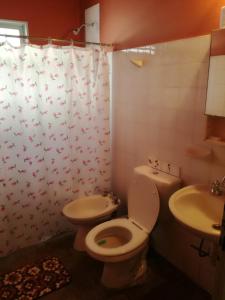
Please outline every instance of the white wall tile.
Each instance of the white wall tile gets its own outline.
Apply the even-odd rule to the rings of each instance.
[[[204,142],[206,123],[206,117],[204,116],[207,86],[210,36],[202,36],[193,38],[153,45],[155,49],[155,55],[144,54],[140,55],[144,62],[144,68],[138,68],[130,62],[130,55],[120,51],[113,54],[113,171],[113,188],[125,201],[133,166],[146,163],[148,155],[150,154],[164,161],[168,161],[181,167],[181,174],[184,184],[204,183],[208,184],[212,180],[225,175],[225,148],[213,147],[214,155],[211,160],[201,161],[186,156],[186,148],[192,145],[198,145],[203,147],[212,148]],[[209,290],[211,289],[210,278],[206,278],[203,273],[206,269],[210,269],[210,262],[207,258],[203,268],[198,256],[189,245],[197,239],[191,234],[183,232],[179,224],[175,222],[175,225],[167,226],[168,233],[160,229],[156,235],[160,242],[162,254],[200,285]]]

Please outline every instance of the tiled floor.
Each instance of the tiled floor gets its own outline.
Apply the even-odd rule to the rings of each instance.
[[[80,253],[73,250],[72,245],[73,238],[70,233],[42,244],[24,249],[5,258],[0,258],[0,273],[9,272],[22,265],[36,261],[44,256],[51,255],[59,257],[72,275],[72,282],[67,286],[61,289],[41,298],[44,300],[136,300],[166,300],[170,299],[177,300],[208,300],[212,298],[209,295],[194,284],[187,278],[163,259],[151,251],[148,256],[148,262],[149,266],[147,280],[142,286],[134,287],[127,289],[117,291],[104,288],[100,283],[100,279],[102,267],[102,263],[94,260],[84,253]]]

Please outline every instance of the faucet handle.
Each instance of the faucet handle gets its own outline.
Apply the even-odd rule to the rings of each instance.
[[[221,183],[220,182],[217,178],[216,180],[215,180],[211,183],[211,187],[216,187],[220,186]]]
[[[216,180],[212,182],[211,187],[211,193],[217,196],[219,196],[223,194],[223,192],[221,188],[222,187],[223,187],[222,183],[218,180]]]
[[[102,197],[110,197],[108,198],[112,199],[113,204],[119,206],[121,204],[121,200],[119,199],[117,195],[116,195],[112,192],[108,191],[104,191],[102,195],[104,196]]]
[[[224,176],[221,181],[221,183],[224,187],[225,185],[225,176]]]

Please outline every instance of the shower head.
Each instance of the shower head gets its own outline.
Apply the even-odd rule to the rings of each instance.
[[[96,22],[93,22],[89,23],[85,23],[83,24],[79,27],[74,29],[73,32],[74,35],[78,35],[83,27],[88,28],[88,27],[92,27],[96,25]]]

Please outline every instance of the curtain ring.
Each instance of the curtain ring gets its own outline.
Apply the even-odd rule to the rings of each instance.
[[[25,45],[28,45],[30,43],[28,38],[24,38],[23,41]]]
[[[52,45],[52,38],[48,37],[48,44],[51,45]]]
[[[27,38],[22,38],[21,40],[21,44],[24,46],[29,45],[29,39]]]

